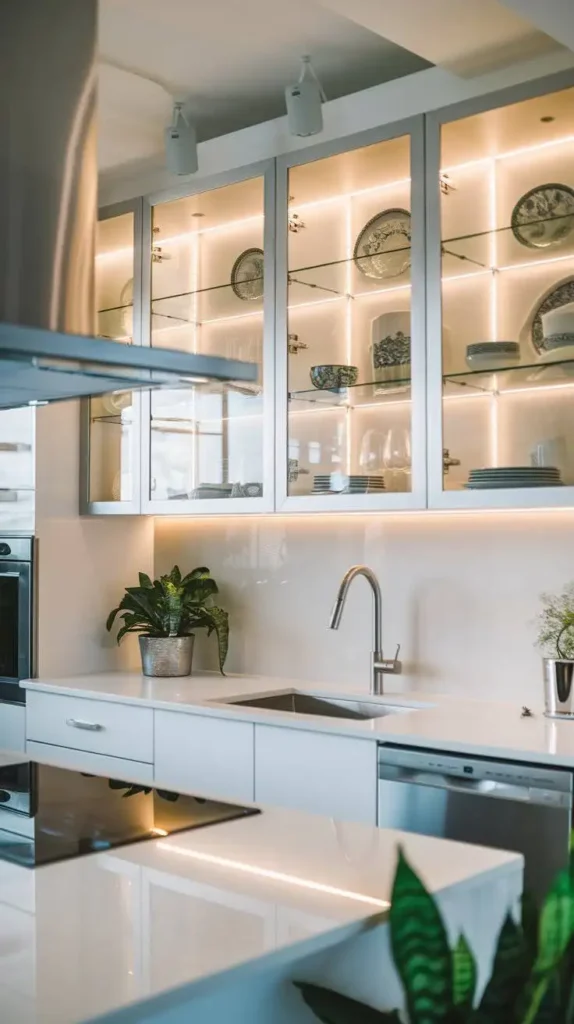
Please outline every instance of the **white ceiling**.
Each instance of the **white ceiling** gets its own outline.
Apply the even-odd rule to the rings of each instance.
[[[284,86],[297,78],[301,54],[310,53],[329,100],[437,65],[462,77],[472,77],[569,46],[574,47],[574,0],[314,0],[100,0],[100,86],[99,159],[101,172],[150,158],[162,159],[163,131],[170,117],[173,96],[188,98],[201,141],[281,116],[284,112]]]
[[[429,67],[427,61],[313,0],[111,0],[100,0],[100,166],[102,170],[159,153],[162,147],[162,131],[170,116],[171,98],[161,87],[106,64],[106,60],[165,82],[174,95],[190,96],[200,139],[212,138],[284,114],[284,86],[298,77],[301,54],[309,52],[330,100]]]

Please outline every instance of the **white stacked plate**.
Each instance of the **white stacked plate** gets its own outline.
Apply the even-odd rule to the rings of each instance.
[[[559,469],[552,467],[541,467],[525,466],[523,467],[492,467],[471,470],[468,482],[464,485],[468,489],[483,489],[540,487],[561,486],[562,482]]]
[[[354,474],[348,475],[336,473],[319,475],[314,476],[313,494],[328,493],[362,494],[382,492],[385,488],[384,476],[380,475],[358,475]]]

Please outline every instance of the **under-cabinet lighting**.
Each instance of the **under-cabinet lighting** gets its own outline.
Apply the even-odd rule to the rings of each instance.
[[[170,843],[158,842],[156,847],[166,853],[180,856],[219,867],[232,869],[239,872],[295,886],[301,888],[339,897],[375,906],[381,909],[387,909],[391,906],[388,901],[379,899],[365,894],[343,889],[297,876],[257,866],[253,864],[198,851]]]
[[[398,188],[411,183],[410,177],[397,180],[346,193],[338,194],[320,199],[301,203],[292,203],[287,209],[299,211],[339,201],[347,200],[379,192],[393,188]]]
[[[522,263],[507,265],[497,268],[499,272],[518,270],[522,270],[532,266],[544,266],[557,263],[574,260],[574,253],[566,255],[540,260],[526,262]]]
[[[130,245],[130,247],[106,251],[97,253],[95,258],[97,260],[109,258],[118,258],[121,256],[128,255],[133,257],[134,247]]]
[[[477,166],[481,164],[499,161],[522,155],[530,154],[537,151],[550,148],[556,146],[566,145],[574,142],[574,136],[567,136],[559,139],[551,140],[531,146],[525,147],[464,162],[441,169],[441,174],[449,174],[453,172],[467,169],[473,166]]]
[[[497,192],[496,169],[494,161],[491,165],[491,171],[489,181],[489,195],[490,243],[489,247],[491,268],[497,266],[497,236],[496,232],[497,222]],[[498,341],[498,291],[496,274],[492,274],[490,293],[490,329],[492,341]]]

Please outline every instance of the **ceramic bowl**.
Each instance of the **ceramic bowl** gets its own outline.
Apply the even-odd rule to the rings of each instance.
[[[470,369],[477,369],[492,370],[514,365],[520,362],[520,347],[518,343],[513,341],[496,341],[494,342],[482,342],[469,345],[466,350],[466,362]]]
[[[314,387],[318,389],[338,389],[354,385],[357,381],[358,377],[358,367],[340,364],[326,364],[311,367],[310,372],[310,378]]]

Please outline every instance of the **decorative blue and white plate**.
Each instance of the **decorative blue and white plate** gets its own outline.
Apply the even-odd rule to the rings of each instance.
[[[378,280],[400,276],[409,269],[411,261],[410,249],[411,243],[411,214],[402,208],[391,208],[378,214],[369,220],[358,236],[355,244],[353,256],[357,268],[364,276]]]
[[[521,244],[534,249],[554,247],[569,237],[574,230],[574,190],[567,185],[554,183],[548,183],[531,189],[522,196],[514,207],[511,217],[511,226],[515,237]]]

